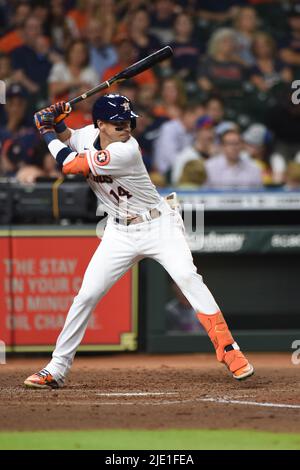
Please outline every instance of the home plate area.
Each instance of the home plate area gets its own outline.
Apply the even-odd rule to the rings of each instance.
[[[28,375],[42,367],[46,361],[44,357],[30,358],[9,357],[6,365],[1,366],[0,383],[0,430],[103,429],[197,429],[250,429],[283,432],[300,432],[300,366],[293,365],[289,354],[249,354],[249,358],[255,367],[255,375],[243,382],[238,382],[233,379],[224,366],[218,363],[213,354],[166,355],[124,354],[103,355],[95,357],[77,357],[65,387],[58,390],[31,390],[23,388],[23,381]]]

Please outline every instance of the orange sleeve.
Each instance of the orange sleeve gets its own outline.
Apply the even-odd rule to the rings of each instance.
[[[85,176],[89,175],[90,170],[88,162],[86,153],[78,153],[73,160],[63,165],[62,170],[63,174],[82,174]]]
[[[5,53],[8,54],[18,47],[22,46],[24,43],[23,39],[21,38],[20,33],[16,30],[14,30],[4,35],[0,40],[0,51]]]

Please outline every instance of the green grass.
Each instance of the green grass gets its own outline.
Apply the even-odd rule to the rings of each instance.
[[[291,449],[300,449],[300,434],[290,434],[252,431],[244,430],[159,430],[155,431],[145,430],[108,430],[66,431],[7,432],[0,432],[0,450],[24,449],[28,450],[80,449],[129,450],[174,450],[231,449],[235,450],[262,449],[272,449],[276,450]]]

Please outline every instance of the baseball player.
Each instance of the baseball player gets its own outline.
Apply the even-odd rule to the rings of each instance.
[[[64,174],[83,174],[107,213],[108,217],[102,240],[95,252],[86,270],[80,290],[69,311],[63,329],[58,338],[51,360],[44,369],[32,375],[25,380],[25,385],[32,388],[57,388],[62,387],[72,364],[75,353],[83,337],[91,314],[95,306],[118,279],[138,261],[146,257],[156,260],[165,268],[192,306],[198,319],[206,330],[216,350],[217,359],[225,364],[235,379],[242,380],[252,375],[254,371],[253,367],[244,356],[232,336],[221,312],[211,293],[196,270],[185,236],[183,221],[178,209],[171,207],[165,198],[161,197],[152,183],[145,168],[138,143],[132,134],[138,116],[134,112],[130,101],[127,97],[116,94],[108,94],[98,98],[93,107],[93,124],[74,131],[66,126],[64,119],[71,110],[69,103],[61,102],[34,114],[36,126],[46,142],[50,151]]]

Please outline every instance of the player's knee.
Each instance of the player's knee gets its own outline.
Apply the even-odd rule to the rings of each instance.
[[[193,271],[188,270],[190,271],[178,272],[174,277],[174,279],[178,286],[182,289],[188,289],[195,280],[202,283],[203,281],[202,276]]]
[[[192,273],[188,272],[178,272],[174,278],[177,284],[181,289],[185,289],[188,288],[192,278]]]

